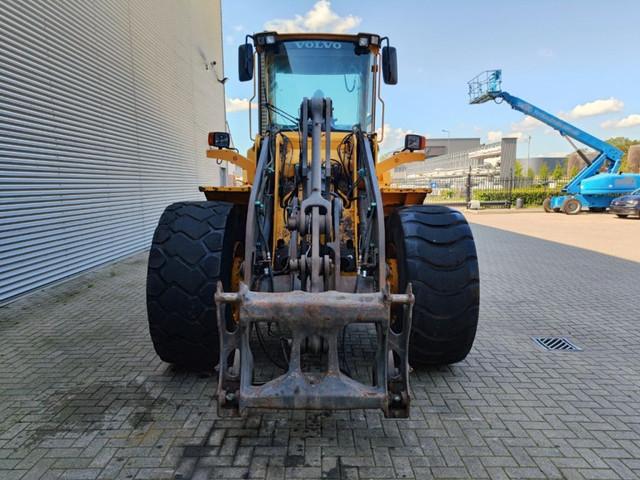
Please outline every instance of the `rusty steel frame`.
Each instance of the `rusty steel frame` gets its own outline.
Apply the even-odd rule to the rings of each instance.
[[[224,292],[220,281],[215,296],[220,337],[220,356],[218,390],[218,415],[223,416],[241,415],[247,408],[286,409],[335,409],[382,408],[386,417],[405,418],[409,415],[408,346],[414,298],[410,284],[405,294],[392,294],[385,290],[373,293],[350,293],[330,291],[316,293],[299,291],[277,293],[252,291],[242,282],[238,292]],[[252,328],[255,322],[274,322],[292,332],[291,354],[288,369],[284,374],[262,385],[254,385],[252,380],[254,364],[250,343]],[[353,323],[374,323],[379,338],[375,364],[373,385],[366,385],[353,379],[339,369],[338,337],[346,325]],[[325,372],[316,373],[304,372],[301,366],[301,346],[306,339],[315,335],[321,336],[328,346],[328,366]],[[390,310],[392,305],[404,306],[401,324],[390,328]],[[226,306],[230,304],[236,305],[240,313],[240,324],[227,322]]]

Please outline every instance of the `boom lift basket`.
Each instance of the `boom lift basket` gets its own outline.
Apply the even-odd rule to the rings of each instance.
[[[501,92],[501,70],[488,70],[481,73],[468,82],[469,104],[480,104],[496,98]]]

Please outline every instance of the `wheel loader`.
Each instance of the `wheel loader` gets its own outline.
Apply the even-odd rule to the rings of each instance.
[[[447,207],[423,204],[430,189],[393,187],[390,174],[393,168],[441,153],[427,146],[425,137],[407,134],[403,148],[380,159],[380,145],[384,138],[384,107],[381,85],[397,84],[397,53],[387,37],[362,32],[356,35],[263,32],[248,36],[238,50],[239,80],[253,82],[258,124],[246,157],[233,148],[228,132],[210,132],[206,157],[237,166],[244,173],[242,186],[200,186],[206,200],[170,204],[162,214],[153,238],[148,263],[147,302],[150,333],[157,354],[166,362],[197,369],[218,369],[217,408],[220,416],[242,415],[247,409],[381,409],[387,417],[407,418],[410,410],[409,370],[423,366],[454,363],[464,359],[473,345],[478,319],[479,299],[478,265],[473,236],[462,214]],[[362,349],[363,334],[374,347],[364,373],[348,356]],[[271,361],[271,374],[264,380],[260,359]]]

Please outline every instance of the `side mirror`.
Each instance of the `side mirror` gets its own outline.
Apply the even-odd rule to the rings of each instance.
[[[238,51],[238,66],[239,80],[242,82],[250,80],[253,78],[254,69],[253,52],[253,47],[250,43],[246,43],[239,46]]]
[[[397,65],[397,55],[395,47],[386,46],[382,48],[382,65],[383,77],[385,84],[393,85],[397,84],[398,80]]]
[[[229,148],[230,144],[230,134],[227,132],[210,132],[208,135],[208,143],[210,147],[216,147],[220,149]]]

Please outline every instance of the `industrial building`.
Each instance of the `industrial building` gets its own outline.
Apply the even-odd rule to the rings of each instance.
[[[546,165],[549,171],[553,171],[559,164],[563,169],[563,175],[567,173],[566,168],[567,157],[565,156],[560,157],[556,156],[536,156],[538,157],[522,158],[518,159],[523,168],[523,172],[526,173],[530,169],[537,175],[543,164]],[[584,164],[582,162],[580,166],[581,168]]]
[[[394,182],[398,184],[409,183],[417,185],[422,180],[426,181],[430,178],[441,176],[447,176],[451,177],[465,175],[470,172],[476,175],[495,175],[501,178],[511,178],[516,159],[517,138],[503,138],[498,142],[486,144],[481,144],[479,138],[446,138],[444,139],[428,139],[428,147],[445,147],[448,153],[430,158],[424,161],[405,165],[394,169],[393,176]]]
[[[202,198],[196,187],[202,184],[220,184],[225,174],[223,168],[205,157],[207,131],[225,129],[221,22],[220,1],[88,2],[38,2],[19,0],[3,3],[0,19],[0,247],[0,301],[148,247],[160,213],[171,202]]]
[[[456,153],[469,150],[480,147],[481,143],[481,139],[478,137],[460,137],[450,138],[447,137],[443,138],[428,138],[428,146],[431,148],[441,148],[445,150],[445,154],[450,153]]]

